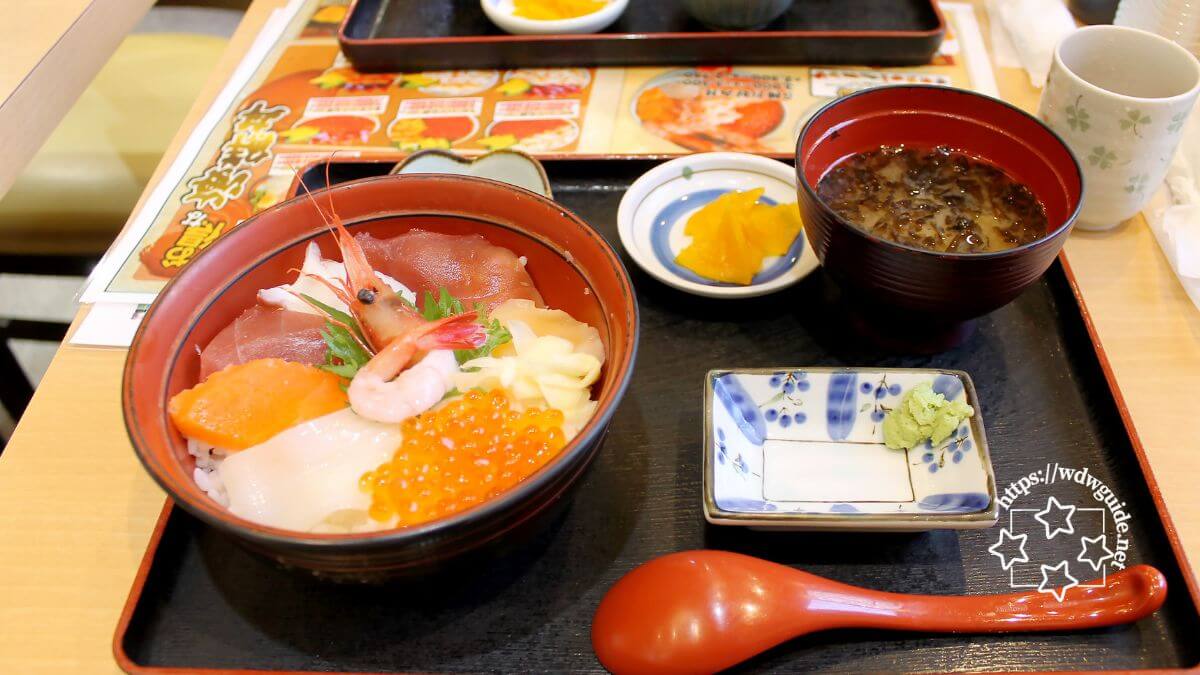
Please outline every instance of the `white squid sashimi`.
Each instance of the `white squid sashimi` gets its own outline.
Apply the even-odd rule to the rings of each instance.
[[[591,385],[598,380],[602,362],[593,355],[578,350],[570,340],[553,335],[537,335],[522,321],[512,320],[506,325],[512,336],[514,355],[480,357],[464,363],[462,371],[453,377],[457,390],[504,388],[514,399],[519,409],[531,406],[547,406],[561,411],[564,415],[563,430],[568,439],[573,438],[596,410],[597,402],[590,399]]]
[[[321,311],[315,308],[298,296],[300,294],[307,295],[327,305],[343,312],[349,312],[346,304],[336,297],[326,284],[312,277],[319,277],[339,288],[346,277],[345,267],[343,263],[322,258],[319,246],[314,242],[310,242],[306,250],[305,259],[296,282],[258,291],[258,298],[261,303],[293,311],[324,315]],[[394,291],[413,304],[417,301],[415,293],[395,279],[376,270],[375,275]]]
[[[399,426],[367,421],[348,408],[309,421],[286,430],[258,445],[230,455],[218,468],[229,499],[229,509],[236,515],[260,524],[289,530],[310,531],[319,528],[332,513],[351,511],[365,512],[370,504],[370,495],[360,490],[359,481],[362,475],[390,459],[402,441]]]

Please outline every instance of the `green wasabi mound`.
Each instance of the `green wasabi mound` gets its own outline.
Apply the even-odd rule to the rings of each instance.
[[[931,382],[917,384],[906,393],[897,406],[888,413],[883,422],[884,442],[889,449],[911,449],[928,439],[934,446],[949,437],[963,420],[974,415],[973,408],[960,400],[947,401],[943,395],[933,391]]]

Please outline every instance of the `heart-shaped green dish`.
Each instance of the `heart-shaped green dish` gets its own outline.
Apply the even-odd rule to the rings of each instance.
[[[390,173],[395,174],[436,173],[471,176],[490,179],[510,184],[536,193],[549,199],[553,199],[550,183],[542,164],[531,156],[519,151],[507,149],[497,150],[472,159],[445,150],[431,149],[414,153],[399,163]]]

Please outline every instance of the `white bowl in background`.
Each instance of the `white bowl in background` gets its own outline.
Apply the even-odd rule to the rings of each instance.
[[[611,0],[601,9],[593,13],[568,19],[556,20],[537,20],[514,16],[512,0],[481,0],[481,5],[484,12],[493,23],[506,32],[519,35],[544,35],[593,33],[605,29],[619,18],[628,5],[628,0]]]

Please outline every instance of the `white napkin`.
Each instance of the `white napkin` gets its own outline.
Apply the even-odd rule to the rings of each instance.
[[[1000,27],[1005,32],[1018,61],[1027,72],[1034,88],[1042,88],[1047,77],[1055,48],[1061,39],[1076,29],[1075,21],[1061,0],[987,0],[987,10],[992,26],[993,37]],[[1009,47],[994,37],[993,44],[1000,44],[1002,55]]]
[[[1196,306],[1200,309],[1200,117],[1193,115],[1184,132],[1180,146],[1168,171],[1164,187],[1146,210],[1149,225],[1172,268],[1179,277],[1185,290]]]

